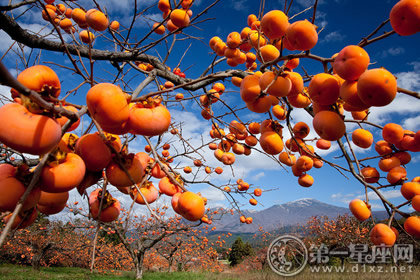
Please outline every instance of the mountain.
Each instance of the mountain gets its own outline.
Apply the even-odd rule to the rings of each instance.
[[[233,215],[227,214],[213,219],[213,225],[217,227],[217,231],[236,233],[252,233],[257,232],[259,227],[263,227],[264,231],[272,231],[287,226],[293,226],[299,224],[304,225],[311,216],[327,216],[330,218],[334,218],[339,215],[352,214],[348,208],[331,205],[311,198],[305,198],[294,201],[278,205],[276,205],[260,211],[247,211],[249,210],[242,211],[243,215],[253,218],[253,224],[241,224],[239,220],[240,214],[236,213]],[[388,215],[383,211],[373,212],[373,216],[378,219],[384,219]]]

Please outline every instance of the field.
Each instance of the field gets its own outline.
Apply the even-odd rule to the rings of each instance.
[[[38,272],[29,267],[4,264],[0,266],[0,279],[27,280],[67,279],[71,280],[78,279],[90,279],[88,280],[102,279],[106,280],[111,279],[134,279],[134,273],[129,272],[113,273],[90,273],[89,270],[77,268],[42,268]],[[221,273],[199,272],[175,272],[171,273],[165,272],[145,272],[143,279],[148,280],[191,280],[200,279],[219,280],[223,279],[234,280],[255,280],[288,279],[277,275],[270,270],[264,271],[257,271],[240,274],[230,271],[226,271]],[[336,272],[333,266],[333,272],[311,272],[309,268],[305,269],[302,273],[289,279],[300,279],[307,280],[320,279],[327,280],[356,279],[360,278],[367,279],[389,280],[393,279],[416,280],[420,278],[420,267],[412,267],[412,272],[399,273],[371,272],[366,267],[366,272],[363,272],[361,267],[359,273],[347,272]],[[392,269],[389,267],[384,267],[384,271]],[[351,268],[347,265],[346,269]]]

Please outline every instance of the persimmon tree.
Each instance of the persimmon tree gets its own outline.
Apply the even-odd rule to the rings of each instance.
[[[240,211],[239,198],[246,197],[251,205],[256,205],[262,192],[260,188],[250,189],[250,185],[242,179],[220,185],[212,179],[223,172],[234,174],[236,158],[262,153],[285,169],[290,169],[302,187],[310,187],[315,179],[309,174],[312,168],[329,168],[359,181],[366,195],[365,200],[351,202],[350,208],[359,221],[371,217],[368,192],[372,191],[382,202],[390,217],[387,224],[376,224],[371,232],[373,242],[391,245],[396,241],[390,226],[396,214],[406,217],[404,229],[415,238],[420,237],[420,218],[400,209],[411,202],[415,209],[419,208],[420,180],[415,174],[408,174],[404,166],[410,164],[411,153],[420,152],[420,132],[409,131],[392,121],[383,126],[369,121],[369,113],[390,104],[398,94],[410,95],[413,100],[420,100],[420,94],[400,87],[394,75],[377,63],[373,66],[364,47],[398,35],[407,36],[420,32],[419,0],[401,0],[386,14],[381,15],[384,20],[372,31],[360,34],[361,41],[352,43],[328,57],[322,57],[310,51],[318,43],[318,31],[314,24],[317,14],[318,0],[306,10],[292,15],[293,1],[286,1],[275,10],[265,11],[265,0],[261,1],[260,10],[241,20],[248,23],[241,32],[233,31],[224,40],[216,36],[210,39],[208,49],[214,57],[211,63],[187,78],[180,66],[189,48],[178,47],[185,41],[191,42],[191,49],[201,42],[188,32],[209,20],[205,14],[221,1],[216,0],[196,10],[193,0],[174,1],[160,0],[141,11],[138,1],[133,1],[133,10],[124,26],[113,19],[113,15],[107,12],[106,3],[42,0],[28,0],[0,6],[0,27],[14,42],[2,56],[15,61],[0,64],[0,83],[11,88],[10,92],[2,92],[1,123],[0,208],[7,222],[0,237],[1,246],[11,229],[29,226],[39,213],[52,214],[60,212],[68,198],[67,193],[76,187],[81,195],[89,198],[90,217],[106,224],[118,219],[121,205],[107,190],[119,190],[136,203],[144,205],[161,224],[164,231],[166,222],[149,205],[166,196],[171,197],[173,210],[189,221],[211,224],[211,218],[205,216],[205,198],[189,189],[195,185],[208,185],[222,191],[233,209]],[[170,111],[179,108],[188,111],[193,105],[200,107],[202,117],[208,121],[210,138],[186,139],[183,133],[184,123],[174,121]],[[151,10],[162,13],[145,34],[135,32],[136,23],[146,19],[146,13]],[[401,190],[405,203],[396,206],[382,194],[384,190],[396,187]],[[328,149],[336,141],[344,163],[317,153],[314,148]],[[24,20],[28,12],[43,18],[45,25],[41,31],[26,27]],[[225,93],[227,82],[239,87],[240,104],[230,104]],[[304,122],[294,122],[293,117],[298,111],[310,115],[317,137],[309,138],[310,126]],[[375,141],[376,156],[361,159],[356,155],[355,148],[368,149]],[[266,118],[263,122],[243,122],[241,112],[260,114]],[[221,166],[211,166],[205,154],[211,148]],[[309,73],[304,67],[309,62],[318,63],[324,71]],[[139,152],[138,141],[144,141],[145,152]],[[252,223],[252,218],[241,215],[241,222]],[[372,131],[379,132],[383,139],[373,139]],[[64,59],[48,61],[51,57],[61,55]],[[283,128],[291,135],[288,140],[283,135]],[[295,20],[298,15],[307,15],[305,20]],[[10,74],[14,66],[18,75]],[[353,131],[351,124],[356,124],[359,128]],[[127,216],[134,219],[130,209]],[[375,165],[383,172],[382,177]]]

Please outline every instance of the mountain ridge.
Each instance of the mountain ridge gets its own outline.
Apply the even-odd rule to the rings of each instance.
[[[239,220],[240,214],[235,212],[233,215],[227,214],[218,217],[216,216],[213,220],[213,224],[216,228],[216,231],[220,231],[236,233],[253,233],[258,231],[259,227],[263,227],[264,231],[271,231],[276,230],[285,226],[289,226],[304,225],[311,216],[327,216],[330,218],[334,218],[339,215],[352,214],[348,208],[333,205],[311,198],[303,198],[292,201],[274,205],[265,209],[251,211],[247,210],[241,211],[244,216],[253,218],[253,224],[241,224]],[[388,214],[384,211],[373,211],[372,214],[376,219],[385,219]]]

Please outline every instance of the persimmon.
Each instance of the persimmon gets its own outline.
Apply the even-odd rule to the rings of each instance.
[[[29,89],[37,92],[44,96],[58,97],[61,91],[61,84],[59,79],[57,75],[54,70],[47,66],[43,65],[36,65],[25,69],[17,76],[17,80]],[[11,89],[12,96],[17,97],[18,93],[15,89]]]
[[[180,187],[173,183],[169,177],[165,176],[159,182],[159,188],[160,192],[169,196],[172,196],[177,193],[181,191]],[[182,185],[183,185],[182,181],[177,181]]]
[[[349,204],[349,208],[353,215],[360,221],[364,221],[370,217],[371,216],[371,212],[369,208],[367,206],[365,202],[360,199],[353,199]]]
[[[366,120],[368,119],[368,115],[369,111],[367,110],[363,110],[365,111],[351,111],[351,114],[354,120]]]
[[[291,70],[295,69],[299,64],[299,58],[292,58],[294,59],[287,60],[285,64],[285,67]]]
[[[261,22],[261,29],[265,36],[272,40],[281,38],[284,36],[289,25],[288,17],[281,11],[279,10],[273,10],[268,12],[262,17]]]
[[[94,9],[91,9],[86,12],[85,16],[87,24],[93,29],[97,31],[103,31],[107,29],[109,24],[109,21],[105,14],[98,10]]]
[[[375,183],[379,181],[380,175],[376,168],[372,167],[364,167],[363,169],[362,167],[361,173],[364,179],[367,183]]]
[[[313,177],[311,175],[307,174],[303,174],[299,176],[298,181],[299,185],[303,186],[304,187],[309,187],[313,185],[314,181]]]
[[[333,141],[340,139],[345,133],[346,129],[344,122],[340,115],[334,112],[330,111],[322,111],[317,113],[313,119],[313,126],[318,135],[322,138],[326,140]]]
[[[383,171],[386,172],[390,171],[393,168],[398,166],[401,164],[399,159],[398,158],[394,156],[390,156],[390,157],[381,158],[378,164],[379,168]]]
[[[65,18],[61,20],[60,19],[59,25],[63,30],[67,30],[71,29],[71,28],[73,25],[72,21],[70,19],[66,18]]]
[[[312,49],[316,44],[318,40],[318,36],[315,25],[305,19],[306,20],[297,21],[289,25],[285,35],[288,41],[292,47],[296,50],[304,51]]]
[[[79,138],[76,134],[70,133],[65,133],[60,141],[58,145],[58,148],[62,151],[67,153],[76,151],[75,150],[75,147],[77,139]]]
[[[160,35],[164,34],[166,30],[164,25],[162,24],[161,26],[160,23],[157,22],[153,24],[152,29],[153,29],[155,33]]]
[[[102,198],[102,194],[103,190],[101,189],[93,190],[89,196],[89,205],[91,214],[93,219],[97,219],[103,222],[111,222],[117,219],[119,215],[121,208],[120,202],[111,196],[107,190],[103,196],[102,210],[100,207],[100,203]]]
[[[295,152],[300,152],[305,144],[303,140],[299,138],[291,138],[286,141],[286,146],[290,151]]]
[[[400,160],[400,164],[403,165],[405,165],[411,161],[411,156],[408,152],[402,151],[398,152],[393,155],[395,156]]]
[[[368,53],[362,48],[356,45],[350,45],[343,48],[338,54],[335,58],[333,64],[334,71],[343,79],[353,81],[357,80],[360,76],[368,67],[370,60]]]
[[[255,100],[250,102],[246,102],[246,105],[248,109],[252,112],[259,113],[264,113],[269,111],[273,102],[271,98],[273,96],[260,96]]]
[[[38,211],[36,208],[32,208],[25,211],[20,211],[11,226],[12,229],[22,229],[28,227],[33,224],[38,216]],[[4,217],[4,223],[8,223],[12,215],[12,213],[10,213],[10,214]]]
[[[398,166],[394,167],[390,170],[389,171],[387,175],[387,181],[391,184],[395,184],[401,181],[402,180],[406,179],[407,172],[405,168],[401,166]]]
[[[261,89],[271,95],[278,97],[283,97],[288,95],[291,89],[292,85],[291,81],[288,78],[281,75],[277,75],[273,72],[271,71],[267,71],[269,72],[266,72],[260,77],[259,81],[259,85]]]
[[[62,117],[56,119],[56,120],[60,125],[62,127],[66,124],[69,119],[67,117],[63,116],[60,116]],[[70,126],[67,130],[67,132],[68,132],[72,131],[76,129],[80,123],[80,118]],[[70,105],[65,105],[67,106],[63,106],[64,109],[77,113],[78,111],[74,106]]]
[[[234,154],[229,152],[226,152],[222,155],[221,160],[225,165],[232,165],[235,161],[235,156]]]
[[[414,210],[420,212],[420,194],[416,194],[418,195],[413,196],[411,203],[412,203],[412,208],[413,206]]]
[[[145,106],[141,103],[136,103],[130,110],[128,125],[132,133],[138,134],[146,136],[152,136],[159,135],[167,131],[171,122],[171,116],[169,111],[166,107],[161,104],[154,104],[149,107]]]
[[[241,34],[237,32],[232,32],[227,36],[226,43],[228,47],[228,48],[232,49],[236,49],[240,45],[241,41]]]
[[[274,46],[270,44],[267,44],[259,48],[259,51],[257,57],[260,62],[267,63],[274,61],[280,54],[279,50]]]
[[[297,169],[301,171],[306,172],[310,170],[313,166],[313,162],[312,158],[308,157],[309,156],[302,155],[297,159],[295,164]]]
[[[240,94],[243,101],[248,102],[252,102],[256,100],[260,94],[261,90],[259,83],[259,77],[255,75],[249,75],[242,79],[242,81],[240,87]]]
[[[17,168],[9,164],[5,163],[0,165],[0,211],[13,211],[22,195],[23,195],[26,189],[24,185],[17,177]],[[29,209],[35,206],[38,201],[40,196],[40,192],[39,188],[34,188],[29,195],[23,206],[23,210]]]
[[[382,136],[384,140],[392,144],[397,144],[402,141],[402,140],[404,136],[404,132],[403,128],[399,125],[394,123],[388,123],[383,127],[382,132]]]
[[[420,0],[401,0],[394,5],[390,12],[390,17],[389,15],[391,25],[394,31],[398,34],[402,36],[406,36],[414,34],[420,31]]]
[[[254,206],[256,206],[258,203],[256,199],[252,198],[249,200],[249,203]]]
[[[360,98],[357,93],[357,81],[346,81],[340,85],[339,96],[344,100],[346,105],[344,109],[348,111],[362,111],[368,109],[369,107],[368,105],[364,104]]]
[[[56,193],[50,193],[42,191],[41,192],[40,197],[37,205],[37,209],[40,211],[38,212],[48,215],[56,214],[60,212],[65,208],[67,201],[69,197],[69,193],[68,192]]]
[[[267,131],[261,134],[259,141],[260,141],[261,148],[267,153],[271,155],[275,155],[280,153],[283,149],[284,146],[283,141],[281,137],[277,132],[271,131]]]
[[[367,130],[359,128],[352,132],[352,142],[357,146],[365,149],[370,147],[373,143],[373,135]]]
[[[219,149],[223,151],[223,152],[227,152],[230,151],[230,150],[232,146],[231,142],[230,142],[226,140],[223,140],[219,143],[218,148]]]
[[[299,93],[295,95],[288,95],[287,98],[289,102],[293,107],[300,108],[304,108],[308,107],[311,103],[311,102],[310,98],[306,96],[306,94]]]
[[[292,130],[295,137],[303,139],[304,138],[309,134],[310,130],[309,126],[304,122],[299,122],[294,125]]]
[[[142,185],[143,186],[138,186],[139,189],[141,193],[142,193],[146,200],[146,202],[145,201],[142,196],[138,193],[137,188],[132,188],[130,192],[130,195],[133,200],[135,200],[136,203],[144,205],[144,204],[149,203],[149,204],[153,203],[157,199],[159,195],[159,191],[158,190],[151,182],[147,181],[147,182]]]
[[[86,169],[85,164],[81,157],[74,153],[67,153],[63,159],[59,159],[48,164],[43,167],[41,174],[41,187],[42,191],[53,193],[57,193],[66,192],[78,186],[82,181],[84,177]]]
[[[86,12],[79,8],[76,8],[72,10],[71,17],[79,26],[83,26],[87,24],[86,19]]]
[[[313,158],[313,167],[318,169],[322,167],[324,164],[325,163],[321,160],[317,158]]]
[[[89,44],[93,43],[94,39],[95,39],[95,35],[91,32],[87,30],[82,30],[81,32],[80,30],[79,36],[80,40],[84,43]]]
[[[175,193],[172,197],[171,201],[171,205],[173,209],[177,214],[181,214],[181,212],[179,210],[178,206],[178,202],[179,198],[182,193],[180,192]]]
[[[391,144],[384,140],[379,140],[381,141],[376,142],[375,146],[375,150],[378,154],[382,156],[385,155],[389,154],[393,151],[392,150]]]
[[[248,33],[249,41],[250,45],[256,49],[258,49],[265,45],[267,42],[267,41],[263,36],[262,34],[257,31],[252,31]]]
[[[143,165],[139,157],[132,153],[121,156],[121,164],[125,167],[122,169],[118,164],[118,163],[113,160],[107,165],[106,170],[105,169],[108,182],[117,187],[127,187],[136,184],[140,183],[143,178],[144,174],[144,170]],[[129,176],[125,173],[124,169],[128,172]]]
[[[284,164],[288,166],[293,166],[296,162],[296,158],[294,154],[291,154],[284,151],[279,154],[279,161]]]
[[[100,171],[108,165],[111,160],[111,152],[98,133],[92,134],[86,134],[77,140],[75,148],[76,153],[82,158],[85,164],[87,169],[93,171]]]
[[[196,221],[202,218],[204,215],[205,208],[203,198],[197,194],[190,191],[186,191],[188,192],[184,192],[179,196],[178,203],[178,209],[182,216],[186,219],[190,221]]]
[[[166,11],[170,10],[170,1],[168,0],[159,0],[158,3],[158,9],[162,11],[162,12],[166,12]]]
[[[340,85],[338,80],[332,75],[324,73],[319,73],[314,76],[309,84],[308,91],[309,95],[313,102],[315,102],[321,105],[329,105],[334,104],[337,100],[339,96],[340,92]]]
[[[331,146],[331,142],[327,140],[321,138],[319,139],[318,139],[316,143],[316,147],[323,150],[328,150]]]
[[[178,27],[184,27],[188,26],[190,22],[190,18],[187,12],[188,11],[186,11],[182,9],[175,9],[171,11],[170,18],[173,24]]]
[[[419,152],[420,150],[420,140],[416,140],[415,134],[413,131],[405,130],[404,133],[403,140],[402,138],[401,142],[396,144],[397,148],[407,150],[413,152]]]
[[[409,216],[404,223],[404,228],[407,232],[408,233],[416,238],[420,238],[420,217],[418,216]]]
[[[370,234],[370,239],[373,244],[378,246],[379,245],[383,245],[390,246],[394,245],[394,244],[396,240],[396,236],[393,230],[388,226],[382,223],[378,223],[371,229]]]
[[[169,32],[173,32],[179,28],[179,27],[175,25],[172,21],[172,20],[169,19],[166,23],[166,28],[167,28]],[[176,33],[175,31],[175,34],[179,34],[180,32],[181,31],[177,31]]]
[[[127,132],[126,124],[129,116],[129,109],[126,95],[122,91],[119,87],[108,83],[101,83],[92,87],[87,93],[86,100],[89,111],[91,115],[101,126],[105,131],[116,134],[123,134]]]
[[[120,24],[119,22],[114,20],[114,21],[111,22],[109,26],[111,30],[116,31],[119,29],[120,25]]]
[[[53,22],[56,18],[57,16],[56,11],[52,10],[54,9],[47,8],[42,10],[42,17],[45,21],[49,21]]]
[[[256,188],[255,190],[254,188],[254,195],[258,197],[262,195],[262,190],[260,188]]]
[[[213,89],[220,94],[223,94],[225,90],[225,86],[222,83],[218,82],[219,83],[215,83],[212,87],[212,89]]]
[[[252,217],[248,217],[245,219],[245,223],[247,224],[251,224],[253,222],[253,218]]]
[[[65,17],[69,19],[73,18],[72,17],[72,11],[74,11],[70,8],[66,8],[65,12],[64,13]]]
[[[248,135],[248,133],[245,125],[235,120],[232,120],[229,125],[229,129],[230,133],[234,134],[238,140],[244,140]]]
[[[303,87],[304,89],[303,83],[303,79],[301,75],[299,73],[295,72],[286,71],[284,72],[292,83],[292,86],[289,93],[289,96],[294,95],[296,95],[303,92]]]
[[[286,119],[287,112],[285,107],[280,105],[275,105],[271,110],[274,116],[275,117],[279,120],[281,120],[281,121]]]
[[[27,153],[35,155],[39,155],[44,154],[52,149],[61,140],[61,125],[55,120],[46,116],[34,114],[27,110],[24,106],[17,103],[9,103],[4,105],[0,109],[0,122],[7,125],[0,125],[0,142],[15,150],[23,153]]]
[[[249,135],[251,136],[247,136],[245,139],[245,142],[247,145],[252,147],[257,145],[258,141],[258,140],[255,136]]]
[[[260,132],[260,124],[256,122],[251,122],[248,126],[249,131],[253,134],[259,134]]]
[[[397,92],[397,84],[396,79],[390,72],[383,68],[377,68],[375,69],[366,70],[359,78],[357,84],[357,93],[362,102],[369,106],[378,106],[380,107],[385,106],[391,103],[395,97]]]
[[[160,179],[166,176],[166,173],[162,169],[158,163],[155,163],[152,168],[151,173],[151,175],[155,178]],[[154,162],[154,159],[149,160],[152,162]]]
[[[215,171],[215,173],[220,175],[221,174],[223,173],[223,168],[219,167],[216,167],[214,171]]]
[[[405,182],[401,187],[401,193],[405,199],[409,200],[413,198],[414,196],[419,195],[420,195],[420,183],[418,182]]]

